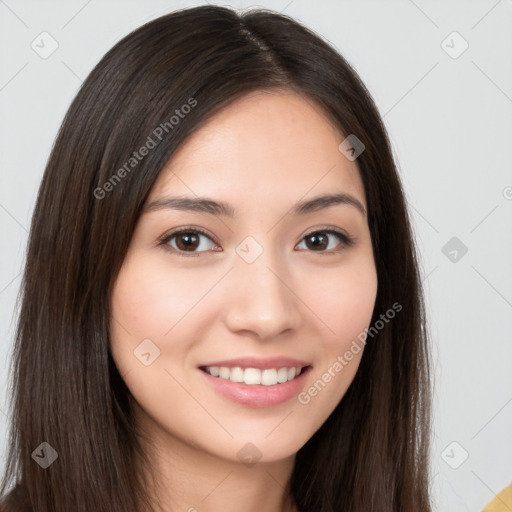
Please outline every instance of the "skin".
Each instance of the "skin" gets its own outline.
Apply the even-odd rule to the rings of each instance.
[[[345,394],[358,369],[363,349],[307,404],[300,404],[296,397],[278,406],[256,408],[234,403],[217,392],[205,380],[198,366],[205,362],[244,356],[291,356],[310,361],[313,368],[303,389],[308,390],[348,349],[370,322],[377,292],[377,278],[367,217],[351,204],[339,204],[300,216],[286,215],[296,203],[325,193],[342,192],[357,198],[367,211],[364,188],[356,163],[348,160],[337,147],[345,138],[316,104],[288,89],[252,92],[215,115],[183,144],[161,172],[150,193],[146,204],[166,196],[208,197],[229,203],[237,212],[236,219],[199,212],[158,209],[142,213],[112,293],[111,347],[114,360],[133,396],[135,421],[154,464],[161,485],[153,490],[166,510],[200,511],[281,511],[294,510],[288,487],[296,453],[322,425]],[[206,230],[212,237],[202,236],[193,256],[183,256],[183,235],[159,246],[158,239],[176,228],[192,226]],[[326,235],[329,244],[316,249],[307,235],[328,225],[356,239],[352,246],[347,246],[334,235]],[[264,250],[251,265],[237,254],[236,247],[248,236],[252,236]],[[133,353],[143,339],[151,339],[161,354],[147,367]],[[249,441],[262,453],[258,463],[250,467],[241,462],[236,453]]]

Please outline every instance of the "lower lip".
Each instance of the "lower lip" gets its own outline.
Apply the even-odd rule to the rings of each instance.
[[[213,386],[216,390],[229,399],[236,403],[253,407],[271,407],[285,402],[298,395],[304,386],[306,378],[312,366],[307,366],[299,376],[290,381],[269,386],[263,385],[248,385],[244,383],[238,383],[225,379],[214,377],[208,373],[200,369],[199,370],[204,376],[209,384]]]

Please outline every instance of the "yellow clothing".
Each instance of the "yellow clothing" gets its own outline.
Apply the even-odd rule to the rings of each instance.
[[[501,491],[490,503],[486,505],[482,512],[512,512],[512,483]]]

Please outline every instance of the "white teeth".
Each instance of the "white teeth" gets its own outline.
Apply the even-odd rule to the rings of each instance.
[[[259,384],[267,386],[271,386],[280,383],[284,383],[293,379],[301,373],[301,367],[285,367],[268,369],[262,370],[254,368],[250,368],[232,367],[234,368],[213,366],[204,368],[212,376],[238,383],[243,382],[249,385],[255,385]]]
[[[219,377],[223,379],[229,379],[230,377],[230,369],[227,367],[220,367],[219,372]]]
[[[244,371],[243,369],[239,367],[234,367],[236,368],[232,368],[230,372],[229,379],[234,382],[243,382],[244,380]]]
[[[261,382],[261,378],[262,374],[261,370],[253,368],[248,368],[244,370],[244,383],[249,385],[260,384]]]
[[[263,385],[268,385],[266,386],[278,384],[277,383],[277,370],[275,369],[266,369],[262,371],[261,384]]]
[[[282,383],[287,382],[288,378],[288,369],[285,367],[281,368],[277,371],[277,382]]]

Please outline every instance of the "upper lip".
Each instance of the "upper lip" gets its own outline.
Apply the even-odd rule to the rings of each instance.
[[[303,367],[311,365],[311,363],[303,360],[281,356],[277,357],[264,358],[252,357],[243,357],[234,359],[217,361],[206,363],[199,366],[199,368],[216,366],[219,367],[235,367],[263,369],[277,368],[278,369],[284,367],[290,368],[293,367]]]

